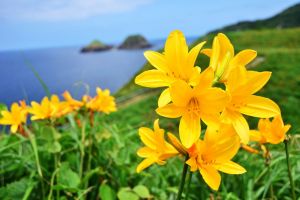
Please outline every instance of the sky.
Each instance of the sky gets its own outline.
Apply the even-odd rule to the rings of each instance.
[[[261,19],[273,16],[288,7],[300,2],[299,0],[212,0],[205,1],[197,0],[88,0],[0,0],[0,50],[19,50],[39,48],[71,46],[78,46],[86,44],[94,39],[98,39],[105,43],[119,43],[130,34],[142,34],[148,39],[161,39],[166,38],[171,31],[177,29],[183,31],[186,36],[200,36],[212,30],[240,21]]]

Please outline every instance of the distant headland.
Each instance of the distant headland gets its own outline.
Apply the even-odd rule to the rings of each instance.
[[[152,45],[147,41],[145,37],[139,34],[135,35],[131,35],[126,38],[122,43],[122,44],[116,47],[119,49],[130,49],[128,50],[137,49],[150,48]],[[81,51],[82,53],[91,52],[95,52],[109,50],[114,47],[111,45],[107,45],[102,42],[101,42],[98,40],[93,40],[90,44],[82,48]]]
[[[121,49],[137,49],[150,48],[152,46],[146,39],[146,38],[141,35],[137,34],[138,35],[131,35],[127,37],[124,41],[118,48]]]
[[[98,40],[93,40],[90,44],[82,48],[81,51],[82,53],[89,52],[95,52],[108,50],[114,47],[110,45],[107,45],[103,43]]]

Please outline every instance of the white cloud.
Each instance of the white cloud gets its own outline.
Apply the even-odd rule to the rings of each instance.
[[[16,19],[45,21],[57,21],[66,20],[83,19],[99,15],[125,12],[133,10],[140,6],[147,4],[152,2],[152,0],[0,0],[0,19]]]

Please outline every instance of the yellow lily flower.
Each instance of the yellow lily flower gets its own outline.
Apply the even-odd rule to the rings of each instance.
[[[77,110],[81,108],[84,104],[83,102],[73,99],[73,98],[69,92],[67,91],[65,91],[62,96],[63,96],[65,100],[67,105],[69,106],[71,110]]]
[[[115,100],[116,99],[112,96],[110,96],[110,91],[107,89],[103,90],[100,88],[98,86],[96,90],[97,94],[94,98],[87,102],[87,108],[88,108],[94,111],[103,112],[107,114],[108,114],[117,110]]]
[[[260,119],[258,125],[258,130],[250,130],[249,135],[250,133],[250,141],[253,141],[258,142],[261,144],[267,143],[276,144],[283,142],[289,129],[290,129],[291,125],[287,124],[288,125],[284,125],[282,118],[280,115],[274,117],[272,121],[269,120],[271,119]]]
[[[226,82],[231,71],[232,70],[236,67],[244,67],[253,60],[254,60],[257,54],[257,52],[253,50],[249,49],[244,50],[235,55],[234,52],[234,48],[232,44],[226,35],[222,33],[219,33],[218,35],[214,37],[212,48],[213,49],[203,49],[201,52],[210,57],[210,62],[209,66],[210,66],[214,69],[215,75],[215,79],[216,83],[217,81],[225,83]]]
[[[143,170],[153,164],[156,163],[160,165],[164,165],[166,163],[165,160],[178,154],[177,150],[170,144],[164,140],[164,129],[159,128],[159,120],[157,119],[154,123],[154,130],[145,127],[141,127],[139,130],[139,135],[142,141],[146,146],[145,146],[141,148],[137,151],[138,156],[145,158],[137,167],[137,173],[141,172]]]
[[[170,88],[170,91],[172,103],[166,105],[162,107],[157,108],[156,111],[159,115],[170,118],[176,118],[181,117],[180,122],[179,129],[179,133],[180,139],[183,145],[187,148],[191,147],[199,138],[201,132],[200,119],[206,123],[211,125],[215,124],[219,124],[220,118],[219,114],[224,108],[228,100],[228,95],[224,91],[219,88],[212,88],[211,84],[214,77],[212,68],[208,68],[199,76],[199,83],[196,87],[192,88],[184,81],[178,81],[172,84]]]
[[[135,83],[142,86],[147,87],[153,88],[164,87],[168,87],[176,81],[181,80],[193,86],[197,84],[197,78],[200,73],[200,67],[194,67],[195,62],[200,50],[205,43],[205,41],[197,45],[189,51],[184,35],[181,31],[176,30],[171,32],[167,39],[165,44],[164,53],[161,53],[153,51],[146,51],[144,55],[151,65],[157,69],[148,70],[138,75],[135,79]],[[168,88],[162,92],[158,102],[159,106],[163,106],[170,102],[170,93]]]
[[[20,127],[21,125],[26,123],[27,115],[28,114],[26,106],[25,101],[21,101],[20,104],[20,105],[17,103],[13,103],[11,106],[11,107],[10,111],[1,111],[1,115],[0,122],[1,125],[10,125],[10,130],[12,133],[16,133]]]
[[[249,140],[249,128],[248,124],[246,120],[242,114],[250,116],[262,118],[266,118],[273,117],[280,114],[280,109],[276,103],[269,99],[260,96],[252,95],[261,89],[267,82],[271,76],[271,72],[262,72],[246,71],[244,68],[238,67],[231,71],[226,84],[226,90],[231,97],[229,102],[224,110],[221,115],[223,122],[228,123],[232,123],[235,129],[239,135],[241,139],[242,143],[247,144]]]
[[[189,158],[186,163],[191,167],[190,170],[193,171],[199,170],[200,173],[204,180],[208,185],[208,186],[214,190],[218,190],[221,181],[221,177],[219,171],[229,174],[241,174],[247,172],[244,168],[231,160],[236,154],[240,146],[240,139],[231,125],[221,124],[218,129],[208,127],[203,140],[198,140],[189,150]]]
[[[67,106],[66,102],[62,102],[60,101],[58,96],[56,95],[52,95],[50,101],[47,96],[43,98],[40,104],[36,102],[35,101],[31,102],[31,106],[28,110],[28,112],[32,114],[31,120],[37,120],[44,119],[61,117],[63,115],[71,111],[69,107]]]

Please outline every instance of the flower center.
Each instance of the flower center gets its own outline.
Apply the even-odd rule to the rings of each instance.
[[[204,156],[202,155],[198,155],[196,159],[197,162],[200,167],[208,166],[210,165],[214,165],[216,162],[216,160],[206,160]]]
[[[180,80],[187,82],[188,82],[188,80],[179,74],[178,74],[173,71],[171,72],[167,72],[166,75],[172,78]]]
[[[199,115],[200,117],[200,104],[197,98],[193,97],[192,97],[189,102],[187,107],[187,111],[191,114],[192,114],[198,117]]]

